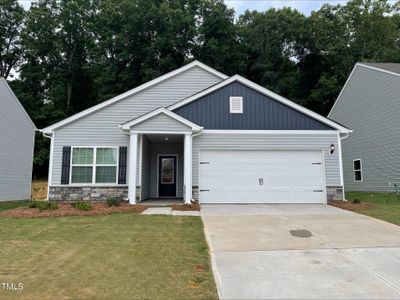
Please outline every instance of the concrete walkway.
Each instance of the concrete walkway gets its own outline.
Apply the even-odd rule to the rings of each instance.
[[[206,237],[210,247],[213,267],[219,294],[222,299],[400,299],[400,227],[375,219],[325,205],[203,205],[201,215],[204,222]]]

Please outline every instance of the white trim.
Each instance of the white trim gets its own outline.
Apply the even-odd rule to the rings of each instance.
[[[354,159],[353,162],[353,167],[352,165],[353,173],[353,181],[357,183],[359,182],[363,182],[363,170],[362,159]],[[354,167],[354,162],[356,161],[360,161],[360,169],[358,170],[357,171]],[[361,176],[361,180],[356,180],[355,177],[355,172],[358,172],[359,171]]]
[[[110,105],[144,90],[150,87],[160,83],[165,80],[169,79],[178,75],[194,67],[199,67],[224,80],[229,77],[225,75],[198,61],[194,61],[184,66],[150,81],[139,86],[115,97],[111,99],[94,106],[74,115],[52,125],[40,130],[41,132],[51,134],[56,129],[90,114]]]
[[[204,134],[252,134],[256,135],[259,134],[272,135],[276,134],[299,135],[336,135],[338,131],[334,130],[208,130],[206,129],[201,132]]]
[[[54,152],[54,146],[55,134],[54,134],[49,138],[51,139],[50,144],[49,163],[48,179],[47,196],[47,200],[49,200],[50,188],[50,187],[52,183],[53,168]]]
[[[192,162],[193,164],[192,157],[192,135],[190,134],[186,134],[184,138],[184,196],[184,203],[186,204],[190,204],[192,199]]]
[[[326,163],[325,152],[323,148],[322,151],[322,162],[321,160],[322,166],[322,172],[324,186],[323,184],[324,197],[323,201],[324,200],[323,204],[327,204],[327,190],[326,173]]]
[[[339,131],[337,135],[338,145],[338,152],[339,158],[340,176],[340,184],[343,188],[344,183],[343,170],[342,152],[342,148],[340,135]]]
[[[132,204],[136,204],[136,176],[137,162],[138,134],[133,132],[131,133],[130,134],[130,140],[129,147],[128,160],[129,164],[128,167],[129,172],[128,183],[128,193],[129,203]]]
[[[153,134],[159,134],[176,135],[183,135],[188,134],[188,132],[178,131],[155,131],[137,130],[134,129],[130,130],[130,133],[144,134],[148,135]]]
[[[243,97],[241,96],[231,96],[229,99],[229,104],[230,114],[243,114]],[[234,109],[233,104],[234,101],[240,101],[240,108],[236,110]]]
[[[142,160],[143,148],[142,150],[143,144],[143,135],[139,135],[138,138],[138,146],[139,150],[138,165],[138,176],[137,180],[138,182],[138,186],[142,187],[141,186],[142,180]],[[141,194],[140,196],[140,202],[141,200]]]
[[[178,154],[157,154],[157,168],[156,172],[157,178],[157,198],[172,198],[170,197],[177,198],[178,196],[178,179],[179,181],[178,172]],[[159,187],[160,175],[159,170],[160,172],[159,160],[160,156],[166,156],[164,157],[173,156],[175,157],[176,166],[175,167],[175,175],[176,179],[175,181],[176,187],[175,196],[164,196],[160,197],[159,194]]]
[[[168,107],[169,110],[174,110],[198,99],[229,84],[233,82],[237,81],[265,95],[290,107],[321,122],[327,125],[344,133],[353,132],[347,128],[316,113],[289,100],[259,85],[238,75],[235,75],[230,78],[219,83],[203,91],[176,103]]]
[[[135,119],[121,125],[119,126],[124,130],[129,130],[134,126],[152,118],[161,114],[164,114],[173,119],[189,127],[194,131],[201,131],[202,127],[198,126],[197,124],[193,123],[186,119],[174,113],[173,112],[162,107],[159,108],[143,115]]]
[[[70,186],[83,185],[85,184],[93,186],[103,186],[101,185],[107,184],[118,185],[119,158],[119,147],[115,146],[71,146],[70,165],[69,184],[63,186]],[[115,183],[96,183],[96,170],[97,166],[101,167],[105,167],[109,166],[112,167],[116,167],[116,179]],[[92,183],[72,183],[72,170],[74,166],[77,167],[92,167]],[[82,148],[93,149],[93,163],[91,164],[72,164],[73,154],[73,149],[75,148]],[[97,149],[99,148],[107,148],[116,149],[117,157],[116,164],[99,164],[99,166],[96,162],[97,154]]]
[[[27,119],[28,119],[28,121],[32,126],[35,130],[36,131],[37,129],[35,125],[27,112],[24,108],[20,101],[19,100],[16,96],[11,88],[5,79],[6,78],[0,77],[0,81],[2,81],[4,82],[6,87],[11,95],[17,103]]]

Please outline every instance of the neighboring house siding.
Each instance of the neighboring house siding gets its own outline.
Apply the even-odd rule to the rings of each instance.
[[[31,194],[31,185],[35,128],[20,104],[11,91],[4,79],[0,79],[0,201],[28,199]]]
[[[119,125],[142,115],[159,107],[166,107],[221,81],[218,77],[198,67],[194,67],[178,75],[111,105],[55,130],[55,137],[54,141],[52,177],[51,185],[60,185],[61,173],[61,169],[62,147],[67,145],[80,146],[78,145],[99,146],[129,146],[129,137],[121,132]]]
[[[277,150],[281,149],[290,150],[324,150],[326,186],[341,186],[340,177],[339,152],[335,151],[333,155],[329,154],[329,148],[331,144],[334,144],[337,150],[338,145],[337,134],[335,130],[332,134],[313,134],[307,135],[285,134],[272,134],[268,135],[262,134],[215,134],[205,133],[193,139],[193,185],[198,186],[198,178],[199,152],[203,149],[233,149],[256,150]]]
[[[333,120],[351,128],[354,132],[342,141],[343,157],[343,164],[345,189],[349,191],[389,191],[389,183],[400,183],[400,161],[399,157],[400,141],[400,77],[373,69],[357,66],[329,116]],[[362,159],[363,182],[354,182],[353,165],[353,159]]]
[[[132,130],[143,131],[155,131],[176,132],[190,132],[192,131],[190,127],[162,113],[155,116],[131,127]]]
[[[206,129],[227,129],[250,130],[334,130],[334,129],[300,112],[262,94],[238,82],[234,82],[193,102],[174,110],[175,113]],[[243,114],[230,114],[230,96],[243,96]]]
[[[150,169],[151,177],[150,175],[151,180],[150,185],[150,197],[154,198],[158,197],[158,155],[170,155],[174,154],[178,155],[177,164],[177,197],[183,197],[183,166],[184,162],[183,157],[183,144],[170,144],[152,143],[151,146]]]

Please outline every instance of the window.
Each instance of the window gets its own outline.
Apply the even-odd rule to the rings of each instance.
[[[362,163],[361,159],[358,159],[353,161],[354,180],[356,182],[362,182]]]
[[[71,170],[71,183],[76,184],[88,183],[92,184],[99,183],[116,183],[117,179],[117,173],[118,153],[117,148],[95,147],[72,147]]]
[[[232,114],[239,113],[239,114],[243,113],[243,97],[230,97],[230,113]]]

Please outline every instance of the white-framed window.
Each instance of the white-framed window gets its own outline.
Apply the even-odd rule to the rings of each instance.
[[[118,155],[118,147],[93,147],[79,146],[71,148],[71,159],[70,182],[72,184],[117,184]]]
[[[362,166],[362,160],[360,159],[355,159],[357,160],[353,160],[353,164],[354,180],[356,182],[361,182],[363,181]]]
[[[243,97],[236,96],[232,96],[231,98],[230,96],[230,113],[233,114],[242,114],[243,112]]]

